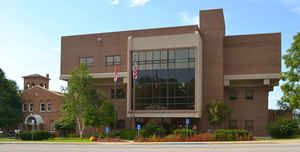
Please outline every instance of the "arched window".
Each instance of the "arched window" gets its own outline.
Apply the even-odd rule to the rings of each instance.
[[[43,83],[40,83],[40,86],[43,87],[44,87]]]
[[[30,88],[30,83],[28,82],[27,81],[26,88]]]

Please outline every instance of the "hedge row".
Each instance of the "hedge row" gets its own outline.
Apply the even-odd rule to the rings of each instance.
[[[29,131],[21,133],[20,137],[21,137],[22,140],[42,140],[47,139],[51,137],[51,134],[47,131]]]

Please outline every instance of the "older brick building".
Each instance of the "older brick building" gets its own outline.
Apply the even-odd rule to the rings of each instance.
[[[277,33],[242,35],[229,36],[225,34],[225,23],[222,8],[212,10],[201,10],[199,27],[195,25],[126,31],[68,36],[63,36],[61,40],[61,79],[66,80],[70,77],[70,72],[81,63],[86,63],[89,68],[89,73],[93,78],[97,88],[101,90],[107,97],[111,98],[116,107],[118,114],[118,128],[134,127],[136,123],[144,124],[151,120],[159,121],[176,128],[184,126],[186,117],[191,119],[191,126],[202,132],[208,131],[209,127],[206,105],[213,100],[227,101],[232,110],[232,115],[230,120],[224,124],[223,128],[235,128],[248,129],[255,135],[259,136],[266,135],[265,128],[268,122],[268,94],[278,82],[281,69],[281,34]],[[116,92],[114,88],[114,66],[117,66],[119,77]],[[133,78],[133,73],[137,73],[137,78]],[[134,72],[137,65],[138,71]]]
[[[24,76],[24,90],[21,96],[23,105],[22,109],[24,113],[23,126],[22,128],[25,130],[32,130],[30,129],[39,130],[46,130],[53,131],[55,130],[54,125],[54,121],[58,119],[58,118],[62,116],[61,111],[61,107],[63,103],[62,97],[61,93],[49,90],[49,74],[45,77],[37,74],[32,75]],[[32,122],[34,123],[33,128],[32,127]]]

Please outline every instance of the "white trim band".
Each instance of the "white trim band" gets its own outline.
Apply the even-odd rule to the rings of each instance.
[[[253,79],[278,79],[280,78],[280,74],[250,74],[246,75],[224,75],[224,80],[238,80]]]
[[[93,77],[91,78],[112,78],[114,77],[114,73],[91,73],[89,74]],[[70,78],[71,75],[64,74],[63,73],[60,77],[61,80],[65,80]],[[128,73],[129,72],[119,72],[118,75],[119,73],[119,77],[127,77]]]

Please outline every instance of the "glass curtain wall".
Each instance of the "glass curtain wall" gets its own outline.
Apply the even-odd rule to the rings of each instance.
[[[135,110],[193,110],[194,108],[195,77],[195,63],[194,48],[188,48],[184,49],[172,49],[162,50],[140,51],[133,52],[132,57],[132,72],[136,63],[138,66],[138,80],[132,80],[133,83],[132,88],[133,97],[135,101]]]

